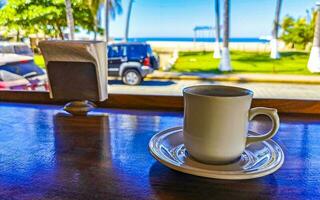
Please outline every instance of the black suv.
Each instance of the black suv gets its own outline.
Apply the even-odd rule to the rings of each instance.
[[[145,76],[153,72],[153,70],[158,69],[159,65],[159,59],[153,53],[151,48],[149,44],[143,43],[115,43],[117,44],[108,45],[108,72],[109,76],[114,76],[121,77],[123,82],[128,85],[139,85]]]

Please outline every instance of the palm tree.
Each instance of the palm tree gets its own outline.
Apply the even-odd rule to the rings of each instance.
[[[275,59],[279,59],[280,57],[280,55],[278,51],[278,40],[279,24],[280,12],[281,10],[282,0],[277,0],[276,8],[275,13],[275,17],[273,25],[272,36],[272,38],[270,42],[271,50],[270,58]]]
[[[221,58],[220,45],[219,41],[220,39],[220,13],[219,0],[215,0],[215,18],[216,24],[215,22],[216,36],[215,41],[214,52],[213,57],[216,58]]]
[[[67,23],[69,31],[69,39],[73,40],[74,38],[75,29],[74,25],[73,12],[72,7],[71,0],[65,0],[66,12]]]
[[[129,4],[128,9],[126,22],[125,37],[124,39],[126,43],[128,41],[129,29],[130,20],[132,7],[133,1],[134,0],[129,0]]]
[[[106,16],[105,23],[105,39],[109,37],[109,13],[113,19],[115,18],[116,14],[121,14],[122,12],[121,0],[87,0],[85,1],[89,8],[91,13],[94,19],[94,40],[96,40],[98,32],[99,18],[98,19],[99,10],[100,6],[104,4],[105,7],[104,12],[105,18]]]
[[[223,40],[222,57],[220,62],[219,69],[221,71],[232,71],[231,63],[230,61],[229,42],[229,25],[230,7],[230,0],[224,0],[224,4],[223,23],[223,31],[224,29]]]
[[[317,5],[317,13],[316,17],[314,34],[313,45],[308,62],[308,68],[310,72],[315,73],[319,73],[320,71],[320,2],[319,2],[315,5]]]
[[[108,0],[108,12],[113,20],[114,18],[115,20],[116,15],[118,14],[118,15],[122,14],[122,9],[121,0]],[[109,15],[106,15],[106,24],[109,24]],[[106,31],[106,35],[109,36],[109,26],[108,26]]]
[[[86,4],[88,5],[90,11],[93,18],[94,26],[94,40],[98,39],[97,38],[98,30],[98,12],[101,4],[102,5],[104,2],[104,0],[86,0]]]

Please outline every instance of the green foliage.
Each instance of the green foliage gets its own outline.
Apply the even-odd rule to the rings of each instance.
[[[314,32],[315,23],[316,17],[316,12],[313,12],[313,16],[311,21],[309,23],[306,18],[302,18],[302,17],[295,19],[293,17],[287,16],[283,19],[281,26],[283,30],[281,37],[280,37],[289,47],[297,49],[306,49],[306,46],[310,43],[312,43]]]
[[[45,69],[45,62],[43,56],[38,54],[35,54],[34,56],[34,60],[35,64],[39,66],[41,68]]]
[[[7,32],[13,31],[23,33],[26,35],[36,33],[42,33],[49,36],[53,37],[57,37],[59,36],[63,38],[63,29],[67,26],[66,19],[65,4],[64,0],[8,0],[7,4],[0,9],[0,26],[6,27]],[[89,31],[94,31],[93,22],[93,17],[88,7],[84,4],[82,0],[72,0],[72,6],[74,13],[75,24],[77,28],[82,28]]]

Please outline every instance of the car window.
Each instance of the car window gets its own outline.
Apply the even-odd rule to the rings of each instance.
[[[23,77],[14,73],[8,71],[2,70],[0,70],[0,81],[13,81],[23,79]]]
[[[108,49],[108,57],[112,58],[113,57],[118,57],[119,53],[119,49],[118,46],[110,46]]]
[[[32,50],[26,45],[15,45],[14,48],[14,52],[17,54],[24,55],[28,55],[32,54]]]
[[[113,57],[119,57],[126,56],[126,47],[124,46],[109,46],[108,49],[108,57],[112,58]]]
[[[147,45],[147,53],[150,57],[153,53],[152,52],[151,46],[149,45]]]
[[[0,53],[6,54],[13,53],[14,53],[14,51],[13,46],[1,45],[0,46]]]
[[[36,73],[36,75],[43,75],[44,73],[45,72],[41,69],[36,65],[35,65],[33,61],[29,61],[31,62],[21,63],[13,63],[1,66],[1,70],[7,71],[18,75],[23,76],[27,74],[34,73]]]
[[[127,46],[121,46],[121,50],[122,56],[127,56]]]
[[[128,45],[127,48],[128,48],[127,51],[129,57],[142,57],[146,56],[146,49],[144,45]]]

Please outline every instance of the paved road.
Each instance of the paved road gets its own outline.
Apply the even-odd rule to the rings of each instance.
[[[182,95],[182,89],[187,86],[205,84],[219,84],[235,86],[246,88],[250,89],[254,91],[254,97],[259,98],[266,98],[305,99],[320,99],[320,85],[294,84],[272,83],[243,83],[221,82],[198,81],[188,80],[175,80],[171,81],[159,80],[151,80],[145,81],[139,86],[127,86],[122,84],[121,81],[116,80],[108,81],[110,85],[109,90],[112,93],[118,93],[145,94],[168,95]]]

